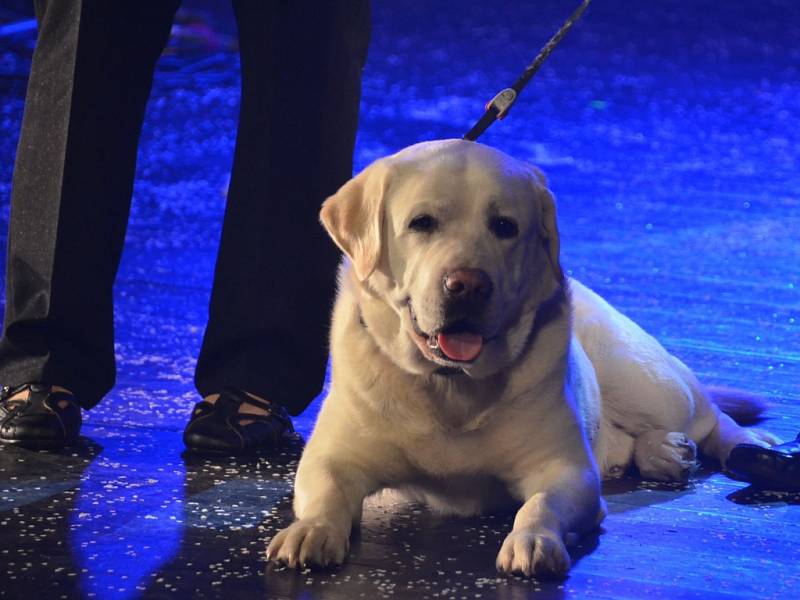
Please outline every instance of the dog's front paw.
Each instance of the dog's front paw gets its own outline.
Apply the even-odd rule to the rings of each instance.
[[[267,559],[276,562],[285,564],[292,568],[308,566],[325,566],[341,564],[344,560],[349,548],[349,536],[347,532],[325,521],[316,519],[301,519],[276,534],[270,543],[267,550]]]
[[[506,538],[497,557],[496,564],[498,571],[506,573],[517,573],[526,575],[564,577],[571,567],[571,559],[563,542],[558,534],[537,530],[524,529],[512,531]]]

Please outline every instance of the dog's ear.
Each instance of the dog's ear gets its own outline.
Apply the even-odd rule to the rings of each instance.
[[[323,203],[320,214],[320,220],[330,236],[341,250],[349,257],[359,280],[363,281],[376,269],[381,253],[381,249],[384,197],[387,184],[387,168],[380,164],[373,164],[345,184]]]
[[[560,238],[557,223],[556,207],[554,197],[549,189],[546,177],[542,171],[537,167],[530,165],[534,180],[534,188],[540,203],[541,211],[540,233],[544,242],[550,263],[556,280],[560,283],[564,280],[563,271],[560,264]]]

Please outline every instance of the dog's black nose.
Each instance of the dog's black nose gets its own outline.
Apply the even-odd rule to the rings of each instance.
[[[480,269],[462,268],[446,273],[443,284],[445,296],[449,301],[455,301],[473,305],[482,305],[491,297],[493,286],[491,280],[486,272]]]

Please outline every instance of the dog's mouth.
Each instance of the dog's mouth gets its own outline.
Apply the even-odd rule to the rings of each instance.
[[[477,359],[488,340],[482,336],[475,325],[466,319],[462,319],[448,323],[431,333],[424,332],[419,325],[412,303],[408,301],[408,306],[414,332],[418,339],[415,340],[425,354],[453,363],[471,363]]]

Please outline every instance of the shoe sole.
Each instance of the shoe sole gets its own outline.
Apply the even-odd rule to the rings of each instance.
[[[77,438],[64,442],[48,441],[26,440],[18,440],[0,439],[0,443],[20,448],[31,450],[60,450],[72,446],[77,440]]]
[[[184,452],[196,456],[223,457],[249,456],[264,455],[271,455],[279,449],[275,446],[265,447],[259,447],[247,449],[219,449],[191,446],[186,445]]]

